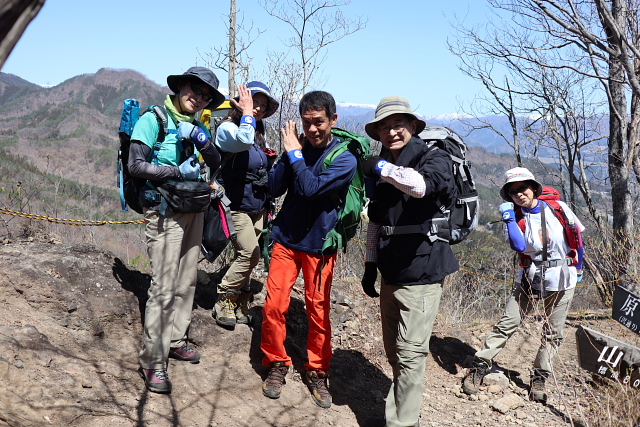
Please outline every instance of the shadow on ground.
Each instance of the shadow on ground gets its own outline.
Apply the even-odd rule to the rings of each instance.
[[[359,425],[363,425],[364,421],[372,415],[384,415],[384,400],[392,381],[376,366],[369,361],[360,351],[345,349],[335,349],[332,360],[329,383],[334,405],[347,405],[355,415]],[[303,299],[292,297],[286,322],[287,336],[285,343],[285,347],[292,360],[293,368],[302,378],[306,374],[304,365],[307,360],[307,346],[308,321]],[[253,326],[250,350],[250,359],[253,368],[263,381],[268,373],[268,368],[262,365],[263,354],[260,348],[262,317],[262,306],[254,306],[256,318]]]
[[[463,367],[469,367],[474,354],[476,353],[476,349],[457,338],[453,337],[447,337],[441,338],[433,335],[430,340],[430,352],[435,361],[444,369],[451,374],[455,375],[458,371],[458,366]]]
[[[146,304],[148,297],[148,291],[151,284],[151,276],[129,268],[118,258],[114,258],[114,262],[112,266],[112,272],[114,277],[124,290],[131,292],[137,299],[140,315],[141,324],[144,325],[144,316]]]

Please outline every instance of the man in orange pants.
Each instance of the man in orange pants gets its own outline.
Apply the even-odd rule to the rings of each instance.
[[[348,151],[340,155],[325,169],[323,165],[323,159],[339,141],[331,135],[331,130],[337,121],[335,100],[328,92],[314,91],[303,95],[299,106],[305,136],[298,136],[295,122],[289,121],[282,130],[285,152],[269,175],[269,188],[274,198],[287,194],[273,226],[271,237],[275,242],[267,282],[267,296],[263,310],[262,340],[261,348],[265,355],[263,365],[271,367],[263,386],[263,395],[275,399],[279,398],[290,365],[292,361],[285,348],[286,332],[286,318],[289,308],[291,291],[302,268],[305,287],[305,300],[309,322],[309,334],[307,344],[308,361],[305,365],[306,372],[305,379],[315,403],[324,408],[331,407],[331,397],[327,381],[332,355],[330,313],[330,292],[337,253],[337,249],[322,250],[327,233],[334,228],[338,217],[334,194],[344,200],[350,183],[356,172],[357,159]]]

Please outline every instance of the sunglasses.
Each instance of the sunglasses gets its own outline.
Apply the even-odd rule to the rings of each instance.
[[[210,93],[204,91],[201,87],[201,86],[196,83],[189,83],[192,91],[195,95],[199,96],[204,102],[209,103],[212,101],[213,97]]]
[[[507,193],[509,196],[514,197],[518,195],[519,193],[523,193],[529,189],[530,189],[530,185],[526,184],[525,184],[518,186],[519,187],[509,189]]]

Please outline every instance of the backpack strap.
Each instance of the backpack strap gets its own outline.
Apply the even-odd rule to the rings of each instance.
[[[170,132],[168,128],[168,116],[165,108],[161,106],[157,105],[153,105],[149,107],[145,113],[150,111],[154,113],[159,125],[159,130],[156,142],[153,147],[153,151],[151,156],[150,163],[151,163],[157,159],[157,155],[166,137]],[[177,133],[177,130],[174,131]]]
[[[343,139],[336,136],[339,142],[324,156],[323,163],[323,169],[327,169],[333,162],[337,157],[347,151],[349,151],[348,146],[350,141]],[[342,203],[342,199],[338,191],[334,191],[330,196],[335,205],[336,209],[339,209]]]
[[[177,130],[168,130],[168,115],[164,106],[154,105],[148,107],[144,114],[148,112],[152,112],[156,118],[159,126],[159,129],[155,144],[152,148],[148,162],[152,164],[157,161],[157,156],[163,143],[165,140],[167,134],[172,133],[177,134]],[[156,191],[155,200],[157,202],[162,202],[162,198],[156,188],[161,182],[148,180],[147,182],[152,189]]]
[[[546,269],[546,264],[548,257],[548,232],[546,218],[546,213],[545,215],[546,210],[544,204],[541,207],[541,236],[543,241],[543,245],[542,262],[541,271],[542,285],[544,290],[544,281]]]
[[[449,243],[449,240],[441,236],[440,230],[447,228],[448,218],[433,218],[426,221],[422,224],[412,225],[388,226],[381,226],[380,231],[382,235],[386,236],[406,234],[425,234],[432,243],[439,240]]]
[[[541,214],[545,227],[542,227],[544,251],[543,256],[543,264],[548,267],[551,267],[565,264],[566,260],[554,261],[546,261],[546,222],[544,218],[544,212],[545,204],[550,207],[556,218],[562,226],[564,231],[564,236],[571,250],[565,257],[571,261],[567,265],[573,265],[577,264],[577,250],[579,247],[574,248],[573,246],[579,246],[573,243],[578,238],[571,238],[576,233],[581,233],[573,223],[567,216],[564,210],[557,200],[539,200],[541,204]],[[526,228],[526,224],[521,209],[516,210],[516,216],[519,227],[524,234]],[[523,253],[520,253],[521,260],[520,267],[529,267],[532,263],[531,258]]]
[[[237,153],[227,152],[223,152],[225,153],[223,157],[220,165],[216,171],[214,173],[210,179],[210,182],[214,182],[217,178],[222,169],[229,160],[234,157]]]
[[[432,235],[429,236],[432,243],[437,240],[449,242],[451,235],[451,229],[444,233],[437,233],[445,228],[443,227],[438,227],[436,222],[440,222],[444,219],[448,223],[451,216],[451,210],[446,207],[439,198],[434,201],[439,211],[443,216],[443,218],[434,218],[431,220],[432,224],[431,231]],[[442,146],[439,145],[444,143],[444,141],[439,140],[428,146],[428,151],[424,154],[427,155],[437,149],[444,151],[452,160],[454,164],[454,168],[459,167],[454,163],[461,163],[459,166],[462,167],[463,160],[452,155]],[[454,203],[458,202],[457,197]],[[456,174],[454,172],[454,179]]]
[[[517,224],[523,235],[526,230],[526,224],[524,216],[522,210],[520,206],[515,206]],[[520,266],[524,268],[531,265],[531,258],[523,252],[519,252],[520,262]]]

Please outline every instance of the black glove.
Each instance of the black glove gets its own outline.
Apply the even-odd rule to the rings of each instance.
[[[373,262],[365,262],[365,269],[361,283],[364,292],[369,296],[373,298],[379,297],[379,295],[375,288],[375,284],[377,277],[377,264]]]
[[[373,156],[366,158],[363,162],[363,172],[365,176],[370,177],[375,177],[379,176],[379,171],[376,169],[377,163],[383,159],[379,156]]]

